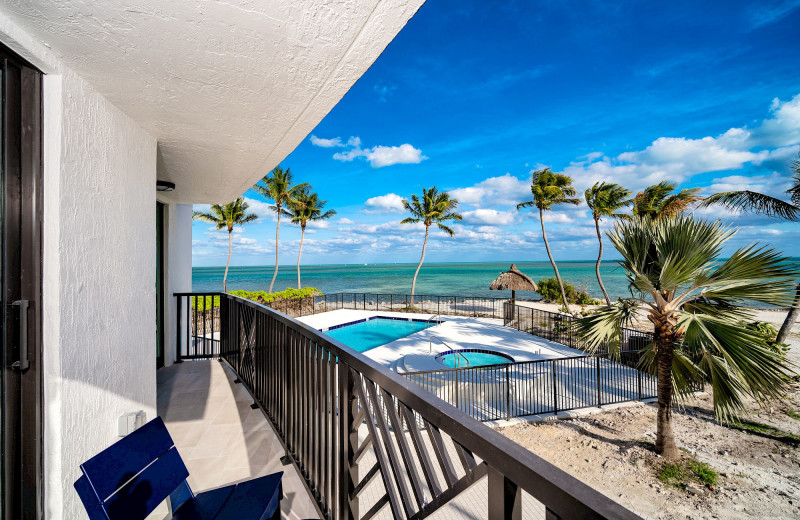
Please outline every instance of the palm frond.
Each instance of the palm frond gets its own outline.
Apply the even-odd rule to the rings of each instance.
[[[763,403],[767,400],[784,396],[787,390],[789,378],[793,375],[792,367],[782,355],[768,346],[763,336],[754,331],[742,327],[740,323],[727,317],[714,317],[701,314],[682,313],[677,324],[684,333],[683,349],[696,360],[706,380],[711,383],[714,390],[714,410],[718,419],[728,421],[744,410],[745,397],[750,396]]]
[[[441,223],[437,222],[436,225],[437,223],[438,228],[446,233],[451,237],[455,236],[455,231],[449,227]]]
[[[622,327],[629,323],[639,306],[638,302],[631,300],[620,300],[611,305],[599,308],[592,314],[575,321],[575,331],[578,337],[586,343],[588,352],[594,355],[602,346],[607,345],[609,354],[618,358],[621,350],[622,340]]]
[[[723,206],[731,210],[760,213],[770,217],[796,221],[800,216],[800,207],[768,195],[748,190],[722,192],[709,196],[698,207],[707,207],[713,205]],[[800,197],[800,181],[798,181],[797,190],[797,197]],[[790,193],[794,202],[795,194]]]

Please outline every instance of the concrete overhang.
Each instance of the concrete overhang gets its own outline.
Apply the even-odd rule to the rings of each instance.
[[[177,184],[169,198],[180,203],[224,203],[240,195],[281,161],[306,137],[371,65],[425,0],[225,0],[6,0],[0,4],[0,10],[25,31],[51,49],[54,54],[158,140],[158,178]]]

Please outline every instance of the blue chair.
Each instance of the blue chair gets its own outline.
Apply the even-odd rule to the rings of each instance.
[[[161,418],[156,418],[87,461],[81,465],[83,475],[73,484],[91,520],[142,520],[169,496],[173,519],[262,520],[280,518],[280,501],[282,497],[281,472],[194,495],[186,480],[189,474]]]

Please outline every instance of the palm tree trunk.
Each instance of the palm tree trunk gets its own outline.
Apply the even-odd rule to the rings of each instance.
[[[677,324],[674,318],[667,316],[652,320],[655,327],[655,341],[657,361],[657,399],[658,403],[657,420],[657,429],[655,451],[668,460],[674,460],[680,457],[680,452],[676,444],[671,423],[671,416],[673,392],[672,379],[673,346],[675,342]]]
[[[789,311],[786,318],[779,331],[776,338],[776,342],[781,343],[785,343],[790,333],[792,328],[800,315],[800,284],[798,284],[793,307]]]
[[[605,288],[601,278],[600,269],[601,262],[603,251],[603,244],[602,237],[599,226],[599,218],[594,218],[595,222],[597,235],[599,243],[599,249],[598,258],[596,264],[596,276],[600,287],[606,301],[606,304],[610,306],[611,304],[610,299]]]
[[[421,257],[417,268],[414,275],[412,283],[411,296],[411,304],[413,307],[414,301],[415,290],[417,277],[424,260],[425,256],[426,249],[429,231],[429,227],[426,226],[425,236],[422,251]]]
[[[223,280],[223,292],[227,292],[226,289],[226,284],[229,267],[231,255],[232,245],[232,228],[228,230],[229,232],[229,248],[225,272]]]
[[[540,220],[542,229],[543,239],[546,249],[549,258],[554,270],[562,297],[562,300],[566,308],[569,309],[569,304],[565,292],[562,279],[556,265],[550,250],[548,240],[546,234],[545,225],[543,217],[543,210],[539,207]]]
[[[269,293],[272,293],[275,281],[278,273],[279,257],[279,234],[281,213],[281,209],[280,205],[276,205],[277,209],[276,241],[275,242],[275,267],[274,272],[271,283],[269,289]]]
[[[297,287],[299,291],[301,288],[301,282],[300,265],[303,248],[304,238],[305,226],[301,226],[301,241],[299,249],[298,257],[297,262]]]

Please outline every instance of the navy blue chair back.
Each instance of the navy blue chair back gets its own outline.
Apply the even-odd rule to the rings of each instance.
[[[142,520],[172,493],[171,507],[174,511],[185,501],[194,497],[186,481],[189,474],[161,418],[156,418],[87,461],[81,465],[82,475],[75,483],[75,487],[91,520]]]

